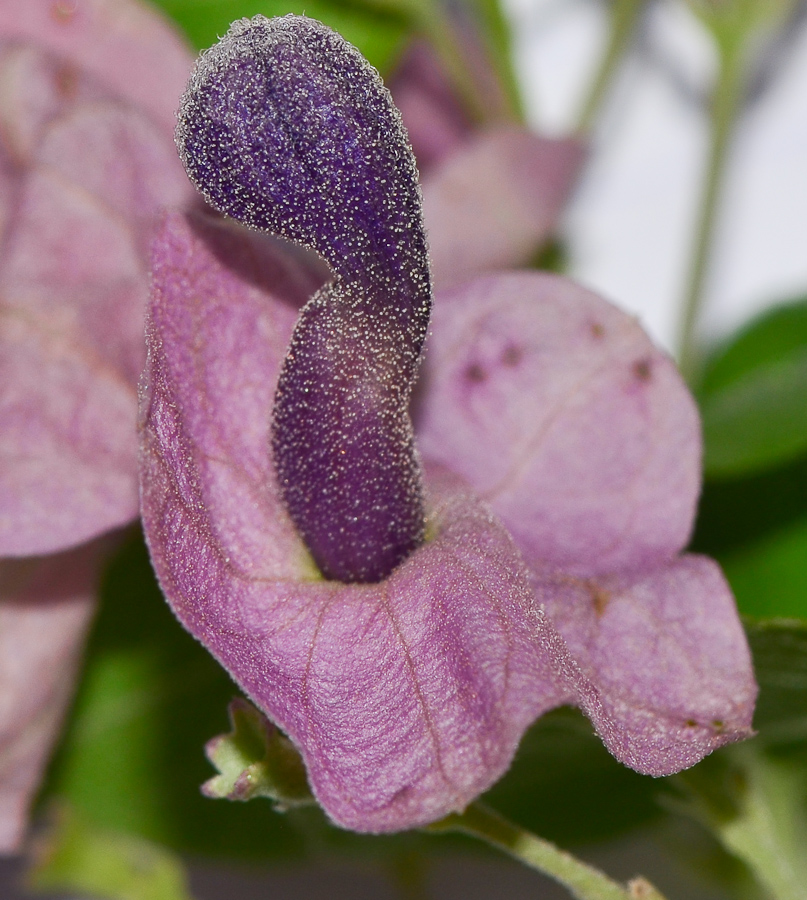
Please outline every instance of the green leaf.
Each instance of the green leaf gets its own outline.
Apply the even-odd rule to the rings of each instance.
[[[704,430],[705,453],[704,464],[707,477],[734,477],[778,465],[807,452],[807,301],[800,301],[773,310],[750,325],[708,365],[699,393]]]
[[[801,756],[803,765],[807,760],[803,743],[807,741],[807,623],[783,620],[770,620],[748,624],[747,631],[753,654],[756,674],[760,689],[755,718],[755,727],[760,731],[757,740],[782,752],[793,750]]]
[[[807,843],[807,784],[803,762],[784,759],[773,759],[752,742],[726,749],[693,769],[676,777],[677,784],[682,788],[685,799],[679,808],[701,821],[718,839],[728,851],[743,861],[774,900],[804,900],[804,887],[807,883],[807,857],[803,854]]]
[[[689,6],[711,33],[723,53],[742,53],[746,65],[750,67],[756,61],[754,56],[759,53],[759,45],[773,32],[782,27],[792,14],[795,4],[794,0],[689,0]]]
[[[279,811],[315,803],[308,784],[305,767],[300,754],[289,740],[276,729],[259,710],[243,699],[238,698],[229,703],[229,714],[232,731],[208,741],[206,754],[220,774],[207,781],[201,789],[207,797],[244,801],[259,797],[271,799]]]
[[[60,807],[49,830],[40,838],[35,851],[35,861],[26,878],[28,888],[41,891],[73,891],[108,900],[191,900],[184,867],[173,854],[153,843],[125,834],[90,827],[66,807]]]
[[[798,456],[807,450],[807,349],[750,372],[722,390],[701,399],[705,447],[704,466],[707,476],[731,476],[772,466]]]
[[[776,532],[794,526],[807,516],[807,457],[803,456],[796,460],[774,469],[731,480],[711,479],[706,481],[703,488],[692,548],[719,558]]]
[[[197,49],[203,49],[213,45],[235,19],[262,14],[269,17],[291,13],[302,14],[318,19],[338,31],[359,49],[368,60],[382,72],[388,71],[397,59],[408,36],[407,21],[392,10],[359,5],[341,0],[155,0],[157,6],[177,22]]]
[[[757,617],[789,617],[807,620],[807,517],[758,541],[749,543],[719,558],[735,594],[740,611],[746,615]]]
[[[759,735],[749,741],[721,749],[693,768],[663,782],[661,799],[666,807],[700,821],[723,848],[724,854],[708,851],[709,844],[700,839],[692,858],[702,872],[707,868],[736,896],[761,897],[758,891],[751,894],[741,888],[749,882],[749,869],[767,889],[764,896],[770,900],[803,897],[803,884],[807,884],[802,848],[806,846],[807,796],[807,623],[780,619],[752,622],[746,626],[760,689],[754,723]],[[801,883],[802,894],[792,892]]]

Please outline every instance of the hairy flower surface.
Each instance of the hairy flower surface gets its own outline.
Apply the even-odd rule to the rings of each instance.
[[[28,805],[66,705],[93,606],[98,567],[106,543],[91,540],[137,517],[136,385],[144,360],[143,324],[148,280],[148,252],[160,204],[187,204],[193,194],[173,150],[171,121],[192,61],[184,45],[160,17],[131,0],[80,0],[74,3],[2,0],[0,10],[0,559],[0,619],[4,631],[0,673],[0,849],[14,849],[21,839]]]
[[[677,555],[689,535],[699,484],[699,434],[696,408],[671,362],[653,347],[635,323],[592,294],[562,278],[534,273],[492,275],[437,295],[428,369],[415,410],[421,455],[414,454],[407,406],[430,299],[415,171],[394,109],[375,72],[339,36],[305,17],[242,20],[198,66],[184,103],[178,142],[191,175],[220,210],[319,251],[332,269],[327,285],[299,252],[204,216],[170,216],[156,241],[142,413],[142,503],[145,532],[162,587],[181,622],[210,649],[252,699],[300,747],[317,800],[337,823],[356,830],[385,831],[417,826],[462,808],[505,772],[524,729],[541,713],[564,702],[582,706],[613,753],[642,772],[677,772],[721,744],[747,736],[756,689],[747,648],[729,590],[713,562]],[[381,515],[415,536],[392,565],[384,535],[366,542],[362,524]],[[389,473],[375,470],[370,448],[396,444]]]

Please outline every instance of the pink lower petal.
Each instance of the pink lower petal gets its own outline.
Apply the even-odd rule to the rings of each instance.
[[[452,478],[433,473],[430,479],[431,539],[380,584],[346,585],[319,578],[279,502],[270,455],[270,413],[275,382],[293,317],[293,306],[276,293],[281,284],[294,296],[290,275],[262,283],[256,262],[232,245],[225,254],[215,233],[201,234],[176,217],[169,219],[156,244],[149,360],[143,410],[142,488],[144,528],[161,585],[179,618],[216,656],[248,694],[300,746],[316,796],[334,821],[360,831],[388,831],[419,825],[462,807],[504,773],[524,729],[538,714],[573,695],[556,672],[564,642],[535,608],[524,566],[506,530]],[[264,265],[278,273],[279,259]]]
[[[686,555],[638,578],[577,579],[561,574],[535,573],[533,581],[539,601],[564,638],[581,671],[575,679],[580,704],[592,720],[607,747],[620,760],[646,775],[668,775],[694,764],[717,747],[751,736],[753,710],[757,691],[749,648],[730,589],[716,563],[704,557]]]

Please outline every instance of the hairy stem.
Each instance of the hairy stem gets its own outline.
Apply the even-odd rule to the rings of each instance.
[[[536,836],[505,819],[479,802],[470,805],[462,814],[454,814],[431,826],[429,830],[460,832],[480,839],[560,883],[578,900],[664,900],[663,896],[648,882],[642,878],[634,879],[626,886],[617,883],[595,868],[583,862],[549,842]]]

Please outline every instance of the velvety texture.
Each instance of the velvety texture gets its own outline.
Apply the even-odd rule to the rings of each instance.
[[[642,773],[658,776],[670,774],[693,765],[719,746],[749,737],[757,690],[749,649],[731,591],[716,562],[704,557],[686,554],[641,574],[580,579],[561,572],[537,574],[533,567],[533,584],[538,601],[562,636],[580,671],[574,680],[579,704],[591,719],[607,748],[621,761]]]
[[[201,56],[184,99],[176,139],[188,173],[214,206],[242,222],[299,242],[323,255],[335,277],[302,311],[280,378],[273,413],[272,441],[279,479],[288,511],[323,573],[340,581],[375,582],[383,578],[422,542],[424,515],[420,474],[407,407],[428,322],[431,289],[415,164],[398,114],[376,71],[339,35],[312,19],[291,16],[270,20],[260,17],[235,23],[219,44]]]
[[[439,295],[429,347],[427,377],[416,422],[421,454],[461,474],[507,526],[531,571],[537,599],[566,642],[580,672],[574,679],[579,702],[614,755],[639,771],[661,776],[693,764],[716,746],[749,735],[756,688],[746,640],[729,587],[713,560],[678,555],[690,537],[700,485],[701,432],[695,404],[670,358],[653,346],[636,321],[589,291],[559,276],[526,272],[491,276]]]
[[[651,343],[637,322],[594,294],[559,276],[524,272],[480,279],[470,286],[441,294],[428,354],[429,380],[418,419],[420,452],[462,474],[493,507],[514,535],[527,559],[583,577],[650,567],[679,552],[690,536],[700,487],[700,427],[696,406],[671,360]]]
[[[154,564],[173,609],[189,630],[206,644],[255,702],[292,737],[304,755],[315,795],[336,822],[356,830],[385,831],[421,824],[465,805],[503,773],[528,722],[569,693],[551,670],[556,634],[544,622],[533,601],[526,571],[508,535],[485,508],[444,477],[430,480],[430,540],[379,585],[345,585],[318,577],[279,497],[268,445],[274,388],[294,319],[299,275],[279,256],[276,276],[268,281],[225,267],[215,226],[170,219],[156,244],[146,394],[143,399],[143,520]]]

